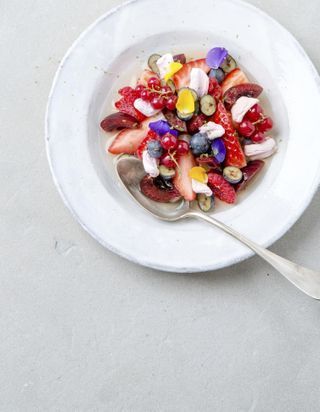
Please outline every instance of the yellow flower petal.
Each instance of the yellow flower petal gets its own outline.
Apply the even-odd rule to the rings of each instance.
[[[176,107],[179,112],[184,114],[193,113],[195,109],[195,103],[194,98],[190,90],[186,89],[182,89],[184,90],[179,91],[178,99],[177,102]]]
[[[202,183],[205,183],[205,185],[208,181],[208,176],[205,169],[201,167],[197,166],[198,167],[193,167],[189,172],[189,177]]]
[[[168,72],[166,73],[164,78],[166,82],[177,72],[181,69],[183,65],[181,63],[177,62],[171,62],[169,66]]]

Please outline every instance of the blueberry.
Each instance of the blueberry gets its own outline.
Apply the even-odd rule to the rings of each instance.
[[[191,137],[190,144],[191,149],[193,154],[197,156],[198,155],[205,153],[207,153],[210,147],[210,143],[208,139],[206,134],[198,133]]]
[[[223,70],[219,68],[217,69],[211,69],[209,73],[209,77],[215,77],[219,84],[224,80],[225,75]]]
[[[160,142],[157,140],[150,140],[147,144],[147,150],[150,157],[155,158],[159,158],[161,157],[163,153],[163,149]]]

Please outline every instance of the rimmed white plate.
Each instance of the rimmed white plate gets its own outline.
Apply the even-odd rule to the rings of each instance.
[[[99,121],[109,110],[117,89],[138,73],[150,54],[157,52],[186,52],[190,55],[204,55],[208,49],[216,45],[226,47],[253,80],[264,86],[264,107],[272,116],[276,125],[274,134],[279,143],[279,150],[249,191],[241,195],[236,206],[230,207],[218,206],[214,216],[262,245],[268,246],[284,234],[299,217],[309,203],[319,183],[320,173],[320,140],[318,134],[318,111],[320,106],[319,77],[308,57],[293,36],[273,19],[258,9],[239,0],[202,0],[198,7],[192,0],[177,1],[137,0],[128,2],[112,10],[100,18],[83,33],[67,53],[57,72],[49,98],[46,120],[46,136],[48,157],[55,183],[65,203],[79,222],[97,241],[119,255],[143,265],[174,272],[191,272],[211,270],[234,264],[252,255],[249,250],[225,234],[202,223],[187,221],[174,224],[158,221],[144,211],[125,193],[116,177],[112,158],[105,153],[106,138],[99,129]]]

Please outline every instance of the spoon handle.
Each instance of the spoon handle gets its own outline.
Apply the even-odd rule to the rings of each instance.
[[[316,299],[320,299],[320,272],[314,271],[296,264],[279,256],[255,243],[230,227],[215,219],[196,211],[186,213],[186,217],[194,217],[205,221],[221,229],[235,238],[247,246],[281,273],[285,277],[299,289],[311,297]]]

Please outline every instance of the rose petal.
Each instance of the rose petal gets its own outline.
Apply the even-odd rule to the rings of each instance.
[[[207,54],[206,58],[206,62],[208,66],[214,69],[218,69],[223,62],[226,58],[228,54],[228,52],[225,48],[219,47],[215,47],[210,50]]]

